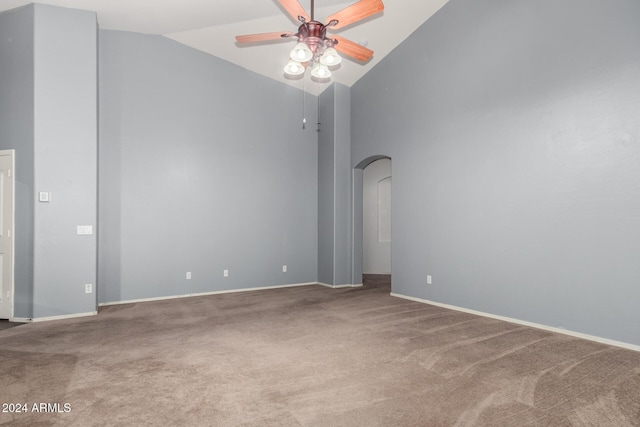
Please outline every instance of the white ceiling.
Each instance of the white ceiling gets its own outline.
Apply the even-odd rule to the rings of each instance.
[[[302,88],[303,79],[288,80],[282,72],[295,39],[287,39],[273,43],[239,47],[235,42],[235,35],[280,31],[296,31],[298,25],[281,8],[276,0],[41,0],[37,3],[96,11],[100,28],[162,35],[194,48],[208,53],[278,81]],[[359,43],[364,44],[375,52],[372,60],[364,65],[346,58],[333,74],[331,80],[350,86],[445,4],[449,0],[384,0],[385,6],[384,12],[335,33]],[[315,0],[315,19],[321,21],[331,14],[355,2],[340,0]],[[322,92],[328,83],[315,83],[307,76],[304,80],[305,91],[316,94]],[[0,0],[0,12],[33,2],[29,0]],[[310,0],[300,0],[301,5],[309,12]]]

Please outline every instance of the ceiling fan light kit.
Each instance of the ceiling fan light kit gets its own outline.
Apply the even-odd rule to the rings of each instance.
[[[384,10],[384,6],[381,0],[361,0],[332,15],[327,18],[327,24],[314,20],[314,0],[311,0],[311,16],[307,15],[304,9],[297,0],[278,0],[278,2],[294,20],[301,22],[297,33],[287,32],[275,32],[236,36],[236,42],[241,43],[250,43],[266,41],[273,41],[289,37],[296,37],[298,42],[290,54],[290,59],[284,69],[285,74],[292,76],[300,75],[304,73],[309,62],[313,64],[311,75],[316,79],[327,81],[331,75],[330,67],[334,67],[340,64],[342,59],[338,53],[364,63],[372,57],[373,51],[352,41],[339,36],[327,37],[327,29],[338,29],[355,23]]]
[[[327,79],[331,77],[331,72],[326,65],[320,64],[322,63],[317,63],[314,67],[311,72],[312,77],[314,77],[321,80]]]
[[[288,64],[285,66],[284,70],[286,74],[293,76],[297,76],[303,74],[305,70],[305,68],[303,64],[294,60],[289,60]]]
[[[336,66],[342,62],[342,58],[338,54],[334,47],[329,47],[324,50],[324,52],[320,58],[320,63],[327,66]]]
[[[314,54],[306,44],[300,41],[292,51],[291,50],[290,57],[291,59],[300,63],[308,62],[313,58]]]

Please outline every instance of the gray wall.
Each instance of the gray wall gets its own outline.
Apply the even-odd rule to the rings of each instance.
[[[96,284],[96,236],[76,236],[76,225],[96,225],[97,179],[97,92],[96,35],[97,27],[95,13],[40,5],[32,5],[0,14],[0,148],[16,148],[16,235],[14,316],[20,318],[34,318],[94,312],[96,308],[96,294],[84,294],[84,284]],[[37,191],[51,192],[51,203],[35,203]]]
[[[634,0],[567,0],[560,2],[549,0],[452,0],[352,88],[352,166],[372,155],[385,153],[393,157],[393,292],[640,345],[640,309],[640,262],[640,120],[640,48],[640,3]],[[426,274],[433,275],[433,286],[426,286]]]
[[[302,92],[162,37],[112,31],[99,31],[100,90],[99,197],[99,302],[108,302],[234,289],[312,282],[317,281],[317,132],[312,124],[302,129]],[[316,117],[316,97],[306,96],[308,117]],[[223,278],[223,269],[229,269],[229,278]],[[192,272],[192,280],[184,279],[187,271]],[[282,265],[288,265],[288,273],[282,273]]]
[[[345,284],[350,285],[357,285],[362,283],[361,277],[353,278],[352,273],[352,248],[351,193],[351,160],[350,155],[351,149],[350,88],[340,84],[334,84],[335,98],[334,138],[335,144],[335,198],[336,202],[335,213],[335,259],[334,284],[339,285]]]
[[[350,88],[340,84],[333,84],[320,94],[319,105],[318,160],[318,237],[319,241],[318,256],[318,282],[331,285],[349,285],[362,283],[361,275],[354,278],[352,267],[352,225],[351,202],[350,127]]]
[[[30,5],[22,8],[0,13],[0,149],[16,149],[15,160],[16,165],[15,184],[15,278],[14,313],[15,317],[32,318],[33,282],[33,258],[34,178],[33,174],[34,140],[34,7]]]
[[[334,253],[335,237],[334,233],[335,227],[335,201],[334,197],[335,189],[335,145],[334,141],[335,127],[334,119],[335,113],[335,100],[334,85],[319,94],[318,113],[319,130],[318,135],[318,258],[318,282],[334,285]]]
[[[34,178],[35,192],[46,191],[51,193],[51,203],[36,202],[34,220],[34,283],[33,318],[94,312],[96,308],[96,293],[85,294],[85,284],[95,285],[97,275],[96,256],[96,235],[77,235],[76,225],[96,226],[97,204],[97,27],[96,13],[35,4],[35,32],[34,43],[35,69]]]

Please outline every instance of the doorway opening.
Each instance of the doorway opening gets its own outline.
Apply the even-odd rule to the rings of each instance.
[[[353,259],[353,267],[354,275],[359,275],[354,280],[361,279],[364,286],[383,290],[387,293],[391,293],[391,191],[392,187],[391,158],[383,155],[369,157],[362,161],[354,168],[353,209],[354,250]]]
[[[0,150],[0,319],[13,320],[14,282],[14,207],[15,181],[14,177],[15,153],[13,149],[9,150]]]

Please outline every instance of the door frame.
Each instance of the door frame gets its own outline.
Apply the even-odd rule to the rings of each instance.
[[[351,211],[352,215],[352,266],[351,270],[352,274],[352,283],[362,283],[363,265],[363,170],[371,163],[380,159],[388,159],[393,161],[391,157],[387,155],[373,155],[362,160],[353,167],[352,172],[352,207]],[[391,266],[393,270],[393,262]]]
[[[11,220],[9,229],[11,250],[10,271],[10,276],[9,321],[14,320],[15,296],[15,149],[2,149],[0,152],[0,156],[9,156],[11,167],[10,165],[11,201]],[[4,289],[0,289],[0,292],[4,292]]]

